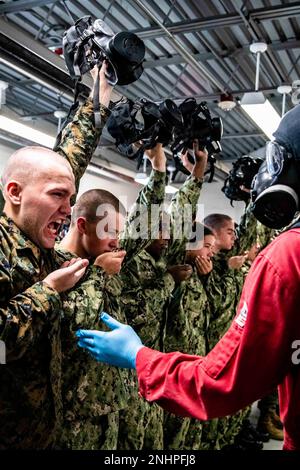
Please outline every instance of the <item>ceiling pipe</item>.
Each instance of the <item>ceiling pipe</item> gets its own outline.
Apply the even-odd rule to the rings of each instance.
[[[207,80],[215,85],[217,89],[224,93],[225,89],[224,85],[215,77],[201,64],[194,58],[192,54],[185,49],[185,48],[174,36],[144,4],[143,4],[141,0],[131,0],[143,10],[165,33],[175,49],[197,73],[200,73],[202,78],[204,76]]]

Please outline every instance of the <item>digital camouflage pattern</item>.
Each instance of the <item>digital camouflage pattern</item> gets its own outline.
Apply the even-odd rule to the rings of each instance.
[[[85,350],[78,348],[75,333],[79,328],[86,329],[108,330],[99,320],[99,316],[103,310],[107,312],[123,324],[126,319],[119,307],[119,299],[121,292],[121,283],[118,275],[108,276],[98,266],[90,266],[83,280],[78,284],[76,289],[63,296],[63,315],[61,328],[62,348],[62,381],[63,419],[62,433],[58,443],[58,448],[78,450],[111,450],[116,449],[118,434],[118,411],[126,407],[129,397],[129,371],[97,363]],[[74,256],[66,255],[65,260]],[[63,250],[58,250],[63,256]]]
[[[124,289],[122,293],[122,302],[128,323],[133,327],[146,346],[161,350],[167,304],[174,286],[173,276],[166,272],[166,264],[164,259],[155,262],[154,258],[144,249],[129,263],[121,273]],[[151,404],[142,399],[138,395],[137,379],[135,379],[135,390],[129,402],[128,409],[120,412],[120,432],[118,448],[124,450],[159,449],[163,449],[163,410],[156,403]]]
[[[110,110],[101,104],[100,105],[101,123],[99,128],[96,129],[94,122],[94,112],[92,99],[89,98],[84,105],[80,107],[74,117],[73,121],[65,127],[62,134],[61,141],[55,150],[69,161],[75,178],[76,194],[78,191],[80,180],[86,169],[92,157],[97,146],[104,127],[110,114]],[[72,203],[73,205],[75,202],[75,198],[74,196]]]
[[[0,410],[0,449],[42,449],[51,445],[62,415],[60,368],[60,318],[62,307],[60,295],[41,281],[50,273],[59,267],[61,262],[52,249],[42,253],[15,225],[12,220],[3,215],[0,219],[1,244],[0,253],[0,326],[1,338],[6,344],[7,364],[1,367]]]
[[[236,231],[237,241],[234,248],[229,252],[229,256],[234,256],[239,254],[243,254],[244,252],[249,250],[254,244],[259,244],[261,250],[265,248],[270,242],[273,239],[275,232],[274,230],[267,227],[262,224],[255,218],[251,209],[251,202],[246,207]]]
[[[121,272],[121,277],[123,285],[121,303],[128,322],[134,328],[144,341],[152,347],[160,347],[162,339],[162,319],[165,314],[165,310],[162,302],[166,302],[174,286],[173,277],[166,272],[166,266],[163,260],[157,263],[145,249],[151,242],[151,228],[149,224],[142,224],[140,228],[141,238],[135,241],[142,249],[138,253],[133,244],[134,252],[132,257],[128,258],[128,253],[132,252],[132,248],[125,247],[127,254]],[[133,449],[137,450],[144,449],[162,449],[163,432],[162,428],[163,410],[155,404],[151,404],[139,398],[137,379],[133,375],[134,389],[126,410],[120,411],[120,424],[118,449],[125,450]],[[165,173],[153,171],[148,184],[147,192],[142,192],[136,207],[141,204],[145,205],[147,198],[156,206],[155,210],[163,204],[165,193]],[[135,222],[133,214],[120,241],[123,248],[128,238],[128,229],[132,229]],[[151,212],[148,206],[149,223],[151,220]],[[148,197],[151,191],[151,198]]]
[[[60,267],[62,260],[54,250],[41,250],[25,237],[10,219],[3,215],[0,220],[0,229],[1,233],[0,246],[0,337],[7,344],[7,365],[1,368],[0,411],[0,449],[45,449],[53,446],[62,419],[61,378],[60,322],[62,310],[62,302],[59,294],[45,285],[42,281],[47,275]],[[59,152],[68,159],[73,169],[77,188],[81,176],[91,158],[100,136],[94,130],[92,101],[88,100],[78,111],[73,121],[66,128],[63,134]]]
[[[173,198],[170,208],[171,220],[171,240],[165,257],[156,262],[145,249],[129,263],[121,273],[125,288],[123,292],[122,299],[128,322],[139,335],[146,346],[157,349],[164,350],[164,343],[166,313],[171,295],[175,284],[172,276],[166,270],[168,265],[178,261],[184,255],[187,236],[175,239],[175,235],[180,235],[176,229],[175,224],[179,224],[183,217],[184,207],[188,206],[196,211],[198,200],[203,181],[190,176]],[[129,409],[120,413],[120,429],[124,429],[120,441],[120,449],[163,449],[163,411],[155,404],[151,405],[136,398],[132,398]]]
[[[183,264],[185,257],[186,245],[189,239],[192,228],[191,222],[196,219],[197,211],[197,207],[203,182],[203,178],[197,178],[193,176],[189,176],[181,187],[173,197],[171,203],[169,210],[171,218],[171,242],[169,245],[167,254],[168,264],[170,265]],[[185,223],[187,217],[188,223]]]
[[[63,386],[64,423],[61,437],[58,443],[58,447],[71,449],[106,450],[113,450],[117,448],[119,429],[119,410],[123,409],[128,405],[129,395],[135,393],[134,387],[135,383],[133,374],[126,370],[99,364],[84,351],[77,347],[75,332],[80,328],[106,330],[106,326],[99,321],[99,316],[103,310],[121,322],[126,323],[125,309],[121,309],[120,303],[122,288],[122,281],[119,275],[108,276],[99,268],[92,265],[75,291],[71,291],[64,299],[63,307],[64,315],[62,322]],[[137,208],[147,207],[160,201],[158,194],[164,194],[165,174],[154,170],[150,177],[149,182],[140,192],[137,199],[126,220],[124,231],[122,235],[121,245],[126,251],[125,264],[149,242],[147,239],[135,239],[133,231]],[[71,255],[57,244],[57,251],[67,260],[77,255]]]
[[[235,315],[236,308],[238,304],[244,280],[243,270],[231,269],[227,265],[228,253],[220,251],[215,257],[213,263],[213,270],[209,275],[205,287],[210,306],[211,314],[210,324],[208,332],[208,341],[209,349],[213,348],[227,331]],[[232,444],[236,435],[240,432],[242,421],[248,413],[248,407],[246,411],[241,411],[233,416],[221,418],[214,421],[215,429],[216,433],[213,433],[213,429],[210,429],[210,437],[214,443],[216,449],[220,449],[226,445]]]
[[[180,351],[184,353],[205,356],[207,352],[207,329],[209,325],[210,313],[205,290],[195,267],[193,273],[189,279],[181,283],[175,290],[168,310],[165,341],[164,339],[165,352]],[[179,417],[169,413],[165,413],[164,428],[164,449],[196,450],[201,449],[201,441],[203,422],[195,419]]]

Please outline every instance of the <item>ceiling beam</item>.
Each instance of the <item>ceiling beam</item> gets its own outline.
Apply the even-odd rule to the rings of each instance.
[[[16,1],[12,1],[8,3],[0,5],[0,15],[11,13],[16,13],[20,11],[28,10],[36,7],[40,7],[51,3],[54,3],[55,0],[20,0]]]
[[[143,68],[151,68],[163,66],[173,65],[177,65],[183,63],[187,63],[184,57],[178,54],[176,54],[170,57],[158,57],[157,59],[147,60],[143,62]],[[300,48],[300,39],[291,39],[283,42],[277,41],[268,44],[268,48],[275,51],[294,49]],[[250,55],[249,45],[245,45],[234,49],[223,50],[217,51],[219,55],[223,58],[232,57],[237,57],[243,55]],[[209,52],[201,52],[196,54],[192,54],[197,61],[206,61],[210,60],[215,59],[214,53]]]
[[[239,134],[226,134],[222,136],[222,140],[227,139],[239,139],[248,138],[259,137],[263,137],[266,135],[263,133],[241,133]]]
[[[190,20],[185,20],[168,26],[168,31],[174,35],[183,33],[198,32],[202,30],[216,29],[242,25],[245,23],[238,13],[233,13],[200,19]],[[294,3],[285,5],[279,5],[267,8],[263,8],[249,11],[247,17],[256,22],[292,17],[300,16],[300,5],[299,1]],[[137,29],[133,31],[136,35],[137,33],[141,39],[151,39],[167,35],[160,27],[148,27],[150,28]]]
[[[201,63],[196,60],[193,55],[186,48],[182,43],[176,39],[173,35],[156,16],[151,10],[143,4],[141,0],[130,0],[134,5],[139,7],[148,17],[158,25],[159,29],[163,31],[172,46],[179,54],[183,56],[192,69],[203,78],[205,78],[210,85],[214,85],[219,91],[224,92],[227,86],[223,83]]]

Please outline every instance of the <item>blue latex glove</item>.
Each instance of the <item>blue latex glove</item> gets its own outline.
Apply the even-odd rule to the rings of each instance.
[[[85,348],[97,361],[124,368],[136,368],[136,358],[138,350],[142,348],[143,345],[140,339],[133,329],[128,325],[123,324],[119,322],[106,313],[102,312],[100,319],[113,331],[107,332],[92,330],[79,330],[75,333],[79,339],[78,346]]]

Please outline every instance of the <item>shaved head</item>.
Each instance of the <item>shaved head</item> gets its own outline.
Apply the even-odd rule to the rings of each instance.
[[[22,232],[26,234],[28,238],[38,246],[44,248],[53,248],[59,229],[71,212],[71,198],[75,192],[75,179],[70,165],[66,159],[49,149],[37,146],[21,148],[9,158],[2,177],[5,201],[4,212],[6,216],[12,219]]]
[[[15,180],[24,185],[31,184],[38,178],[50,179],[62,171],[64,173],[68,172],[73,177],[72,170],[67,160],[58,154],[51,150],[40,146],[31,146],[22,148],[13,153],[10,157],[3,172],[2,181],[4,192],[6,186],[10,181]]]

